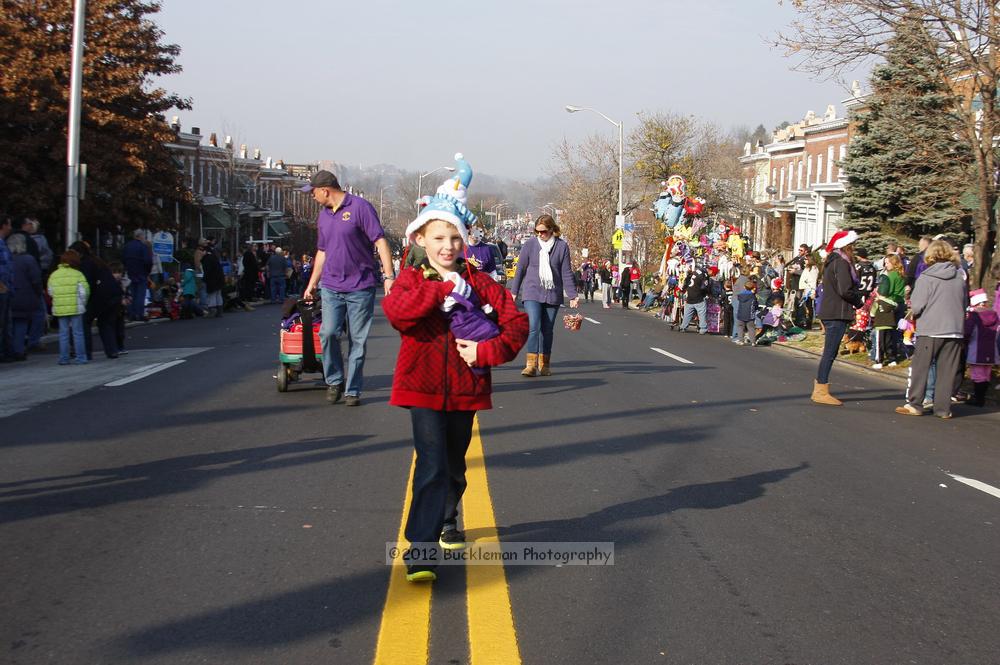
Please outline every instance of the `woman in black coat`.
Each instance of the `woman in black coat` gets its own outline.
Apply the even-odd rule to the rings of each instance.
[[[26,360],[26,340],[31,322],[42,305],[42,281],[40,268],[37,260],[29,254],[23,236],[11,234],[6,241],[12,255],[13,273],[13,297],[11,301],[11,317],[13,338],[11,344],[11,350],[16,360]]]
[[[849,325],[854,321],[856,309],[862,306],[863,299],[858,287],[853,250],[858,237],[854,231],[837,231],[828,243],[822,278],[823,296],[817,316],[824,324],[825,336],[823,354],[820,361],[811,399],[815,403],[839,406],[843,403],[829,393],[829,374],[840,347],[842,339]]]

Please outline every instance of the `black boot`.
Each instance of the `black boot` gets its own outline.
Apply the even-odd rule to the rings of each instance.
[[[975,406],[981,407],[985,407],[985,397],[987,393],[989,385],[989,381],[985,382],[978,382],[974,383],[974,396],[968,403]]]

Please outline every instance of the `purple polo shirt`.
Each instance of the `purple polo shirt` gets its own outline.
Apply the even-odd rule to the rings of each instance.
[[[385,235],[374,207],[365,199],[346,193],[341,205],[335,210],[324,208],[317,217],[318,237],[317,249],[326,252],[320,282],[322,288],[340,292],[351,292],[374,287],[378,280],[379,271],[374,252],[374,243]]]

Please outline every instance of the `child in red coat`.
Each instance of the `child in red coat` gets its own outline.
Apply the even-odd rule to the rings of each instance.
[[[447,181],[405,232],[408,238],[426,251],[427,257],[418,265],[404,269],[381,304],[391,325],[401,333],[401,346],[395,369],[390,404],[410,409],[416,456],[411,503],[404,534],[411,543],[437,543],[445,549],[463,549],[465,536],[457,527],[458,506],[465,489],[465,457],[471,438],[473,419],[477,410],[491,408],[491,377],[489,372],[474,372],[472,368],[487,368],[513,360],[527,339],[528,316],[518,311],[509,292],[487,275],[470,267],[463,259],[468,225],[476,219],[455,193],[463,194],[468,182],[460,180],[465,174],[461,169],[455,180]],[[500,334],[483,342],[455,338],[451,331],[448,315],[453,293],[466,295],[472,290],[484,305],[490,305]],[[422,562],[407,565],[408,581],[430,581],[436,579],[435,567]]]

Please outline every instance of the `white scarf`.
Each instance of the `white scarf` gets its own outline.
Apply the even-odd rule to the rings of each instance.
[[[537,240],[540,246],[539,261],[539,277],[541,288],[552,291],[555,287],[552,271],[549,259],[551,251],[555,242],[555,236],[551,235],[547,241]]]

